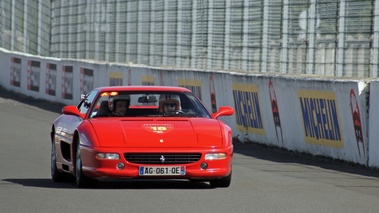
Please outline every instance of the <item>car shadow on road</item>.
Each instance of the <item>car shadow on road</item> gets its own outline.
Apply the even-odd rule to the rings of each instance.
[[[44,178],[7,178],[9,179],[4,179],[1,181],[9,183],[9,185],[20,185],[28,187],[47,188],[74,188],[75,185],[72,183],[68,182],[56,183],[51,180],[52,179]],[[2,183],[2,185],[7,185],[3,183]]]
[[[359,164],[340,160],[333,159],[329,157],[321,156],[317,156],[307,153],[302,153],[289,150],[279,147],[256,143],[250,142],[244,142],[234,141],[234,153],[236,153],[255,158],[274,162],[285,163],[296,163],[304,165],[314,166],[326,169],[331,170],[347,173],[361,175],[371,177],[379,178],[379,169],[371,168],[364,165]]]
[[[97,186],[97,188],[108,189],[211,189],[210,185],[206,182],[194,182],[186,180],[154,180],[147,179],[143,180],[108,180],[100,181]]]
[[[143,190],[160,189],[204,189],[208,190],[213,188],[206,182],[194,182],[186,180],[153,180],[148,179],[144,180],[100,180],[96,187],[86,189],[139,189]],[[1,185],[7,185],[7,183],[10,185],[14,184],[21,185],[27,187],[47,188],[62,189],[77,189],[75,183],[70,181],[68,182],[54,182],[50,179],[46,178],[10,178],[6,179],[3,179]]]
[[[8,90],[0,86],[0,98],[8,99],[16,101],[25,104],[35,107],[37,107],[44,110],[49,111],[56,113],[61,113],[62,109],[65,105],[60,103],[47,101],[48,100],[34,98],[30,96],[28,96],[18,93]]]

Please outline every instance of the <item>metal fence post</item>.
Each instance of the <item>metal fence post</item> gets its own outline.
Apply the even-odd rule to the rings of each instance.
[[[307,33],[309,34],[308,39],[308,55],[306,73],[309,74],[316,74],[315,71],[315,45],[316,35],[315,37],[316,31],[317,20],[316,5],[316,1],[314,0],[310,0],[310,6],[308,12],[308,16],[307,20],[309,24]]]
[[[14,41],[16,37],[15,34],[16,36],[15,30],[16,32],[16,23],[15,19],[16,15],[15,13],[16,9],[15,8],[16,0],[12,0],[11,11],[12,15],[11,13],[11,30],[10,28],[11,32],[11,50],[14,50]]]
[[[268,70],[267,71],[268,68],[267,64],[268,60],[268,44],[269,18],[269,1],[271,0],[264,0],[263,19],[263,23],[262,40],[262,44],[261,49],[262,47],[261,64],[261,69],[258,71],[266,73]]]
[[[283,7],[282,26],[282,54],[280,70],[281,73],[288,73],[288,41],[289,23],[288,24],[289,16],[289,0],[283,0]]]
[[[248,70],[249,69],[248,62],[249,61],[248,54],[248,48],[249,40],[248,42],[249,36],[248,37],[249,29],[249,20],[248,22],[249,16],[249,9],[250,5],[249,4],[249,0],[244,0],[243,5],[244,3],[243,14],[243,19],[242,34],[243,32],[242,39],[242,58],[241,62],[242,62],[241,68],[244,70]]]
[[[345,43],[345,23],[346,25],[345,18],[346,4],[345,0],[340,0],[340,4],[339,13],[340,14],[339,18],[338,41],[338,49],[337,54],[338,52],[337,61],[337,72],[335,75],[339,77],[345,76],[344,75],[344,63],[345,49],[344,51]]]
[[[192,46],[191,50],[190,65],[192,68],[197,68],[197,59],[196,52],[198,47],[196,46],[197,40],[197,35],[196,37],[197,31],[196,32],[197,26],[197,5],[198,0],[194,0],[192,6],[192,31],[191,38],[192,36],[191,42],[191,46]]]
[[[168,32],[167,34],[168,28],[168,18],[169,20],[168,13],[168,7],[167,0],[164,1],[164,7],[163,5],[164,10],[163,21],[164,19],[163,30],[163,52],[162,61],[162,65],[166,66],[167,64],[168,44],[167,46],[168,40]]]
[[[372,68],[372,73],[370,77],[377,78],[378,76],[378,64],[379,56],[378,58],[379,52],[379,4],[378,0],[375,0],[374,5],[374,19],[373,26],[374,24],[373,31],[373,37],[372,56],[372,60],[371,64]]]
[[[223,67],[225,69],[230,69],[230,61],[232,58],[230,54],[230,35],[231,31],[230,27],[231,17],[231,1],[226,1],[225,20],[225,31],[224,44]]]
[[[207,52],[206,67],[204,68],[209,69],[213,68],[212,67],[212,42],[213,36],[212,32],[213,26],[213,21],[214,13],[213,15],[214,0],[209,0],[209,7],[208,26],[207,37],[208,35],[207,48]]]

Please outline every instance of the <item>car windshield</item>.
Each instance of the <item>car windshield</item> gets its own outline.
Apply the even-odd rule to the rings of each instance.
[[[100,93],[94,102],[90,114],[90,118],[97,117],[206,117],[211,118],[210,114],[201,102],[190,92],[182,92],[178,93],[172,92],[158,92],[154,91],[132,92],[111,91]]]

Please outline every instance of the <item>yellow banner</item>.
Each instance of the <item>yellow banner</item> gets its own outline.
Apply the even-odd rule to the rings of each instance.
[[[341,125],[339,117],[337,100],[335,92],[329,91],[300,90],[298,91],[298,97],[302,118],[304,130],[305,141],[308,143],[337,148],[342,148],[344,147],[341,130]]]

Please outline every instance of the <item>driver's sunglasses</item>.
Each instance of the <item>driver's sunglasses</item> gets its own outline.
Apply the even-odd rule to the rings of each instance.
[[[174,107],[177,105],[174,103],[167,103],[163,105],[166,107]]]

